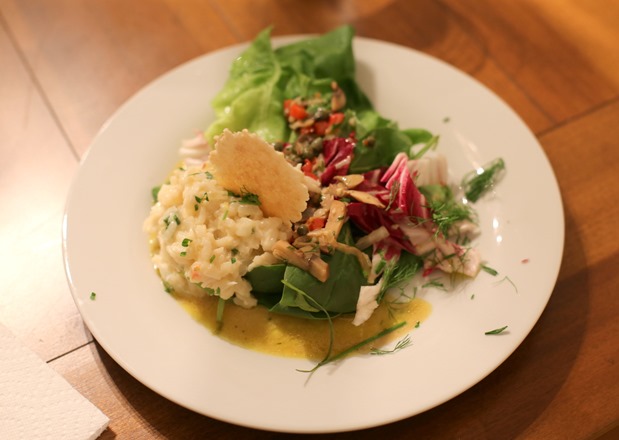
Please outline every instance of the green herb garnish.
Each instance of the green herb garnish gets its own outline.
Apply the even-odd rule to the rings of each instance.
[[[492,268],[485,265],[481,265],[481,269],[493,276],[494,276],[498,275],[498,271]]]
[[[459,222],[465,221],[476,222],[475,214],[469,206],[459,202],[454,198],[453,193],[448,186],[436,185],[425,185],[418,188],[425,197],[427,202],[427,206],[431,213],[431,220],[437,227],[436,234],[440,233],[446,236],[452,235],[453,226]],[[425,219],[418,219],[421,223]]]
[[[397,342],[393,349],[389,350],[380,349],[374,348],[371,349],[370,354],[375,355],[393,354],[403,349],[412,345],[412,342],[410,338],[410,335],[406,335],[404,338]],[[416,326],[418,328],[419,321]]]
[[[431,280],[421,286],[423,288],[427,288],[432,287],[440,289],[445,290],[445,288],[444,284],[437,280]]]
[[[500,172],[505,169],[505,164],[502,158],[497,159],[478,170],[468,174],[463,179],[462,184],[467,200],[475,202],[489,189],[490,189],[497,180]]]
[[[177,214],[173,214],[169,215],[163,220],[166,226],[166,230],[172,222],[177,223],[175,224],[180,225],[180,220]]]
[[[156,203],[158,200],[158,194],[161,188],[161,186],[156,186],[151,189],[151,193],[153,201],[153,203]]]
[[[230,196],[238,198],[238,202],[242,204],[255,205],[260,206],[261,204],[260,200],[258,195],[250,192],[243,188],[242,187],[240,195],[231,191],[227,191]]]
[[[216,319],[217,327],[216,331],[220,331],[223,325],[223,315],[225,307],[226,301],[220,297],[218,301],[217,309],[216,314]]]
[[[205,192],[202,197],[200,197],[196,195],[194,197],[197,203],[201,203],[203,201],[209,201],[209,198],[207,193]]]
[[[395,287],[411,279],[423,266],[423,260],[419,257],[407,252],[403,252],[397,260],[393,259],[387,262],[382,277],[383,281],[377,301],[380,302],[388,289]]]
[[[505,276],[505,277],[498,281],[497,284],[501,283],[505,281],[509,282],[513,287],[516,292],[517,293],[518,293],[518,289],[514,282],[507,276]]]
[[[403,321],[393,326],[388,328],[387,328],[376,334],[360,342],[337,354],[332,356],[328,355],[313,368],[310,370],[298,370],[296,371],[311,373],[315,372],[319,368],[324,365],[338,360],[343,358],[365,346],[376,340],[393,332],[406,325],[406,321]]]
[[[495,335],[500,334],[505,331],[508,327],[509,326],[505,326],[500,328],[499,328],[485,332],[485,335]]]
[[[94,291],[90,293],[90,300],[93,300],[93,302],[96,298],[96,294]]]
[[[184,247],[188,247],[189,245],[192,241],[192,239],[187,238],[183,239],[183,240],[181,244]]]

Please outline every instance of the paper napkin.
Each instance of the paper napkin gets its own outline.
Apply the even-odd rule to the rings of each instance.
[[[95,439],[107,428],[110,419],[72,387],[63,377],[58,374],[33,352],[25,346],[6,328],[0,323],[0,440],[25,439],[31,440],[46,439],[80,440]]]

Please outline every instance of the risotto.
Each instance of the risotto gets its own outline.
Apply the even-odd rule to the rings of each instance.
[[[151,238],[152,260],[168,292],[196,297],[214,295],[226,300],[232,298],[237,305],[248,308],[254,307],[257,302],[251,291],[251,285],[242,277],[255,266],[273,264],[279,261],[271,253],[276,241],[289,239],[291,235],[290,223],[286,224],[279,218],[264,216],[255,199],[242,194],[234,194],[221,187],[213,177],[213,171],[209,162],[205,162],[201,165],[176,169],[170,174],[168,182],[162,185],[157,195],[157,200],[144,224],[144,228]]]

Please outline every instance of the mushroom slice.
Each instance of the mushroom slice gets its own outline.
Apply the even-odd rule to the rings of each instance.
[[[362,183],[365,179],[363,175],[359,174],[349,174],[351,175],[339,176],[340,175],[334,176],[334,180],[343,183],[347,189],[352,189],[356,187]]]
[[[286,241],[280,240],[274,246],[272,252],[275,257],[308,272],[320,281],[325,282],[329,276],[329,267],[327,263],[320,258],[320,254],[315,252],[304,252],[296,248]]]
[[[381,208],[385,208],[385,206],[378,198],[371,194],[366,192],[354,190],[348,190],[344,193],[351,197],[360,202],[372,205]]]

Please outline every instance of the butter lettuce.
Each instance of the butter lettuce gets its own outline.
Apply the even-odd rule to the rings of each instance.
[[[371,110],[371,103],[355,82],[355,64],[352,47],[353,29],[349,26],[343,26],[323,35],[303,40],[274,49],[271,44],[270,29],[266,29],[259,34],[252,43],[232,64],[227,82],[211,103],[217,119],[206,129],[205,135],[208,140],[219,134],[226,128],[235,131],[246,129],[257,133],[267,141],[274,142],[288,139],[290,135],[286,120],[283,116],[283,103],[285,99],[301,96],[310,96],[317,92],[329,93],[331,81],[336,81],[347,95],[349,106],[359,111]]]

